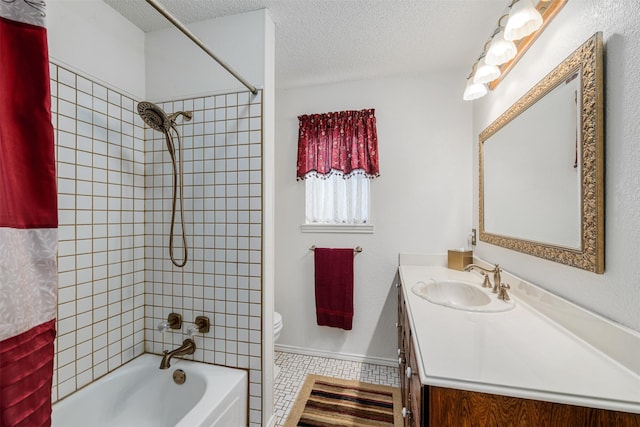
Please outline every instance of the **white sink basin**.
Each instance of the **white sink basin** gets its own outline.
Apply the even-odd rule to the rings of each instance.
[[[513,301],[505,301],[497,299],[497,295],[482,289],[480,285],[461,281],[447,280],[439,280],[431,279],[427,281],[418,281],[412,288],[412,292],[416,295],[432,303],[460,310],[479,312],[499,312],[511,310],[515,305]]]

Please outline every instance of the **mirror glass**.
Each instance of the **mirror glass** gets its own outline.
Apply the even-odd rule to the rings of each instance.
[[[600,273],[604,271],[603,210],[603,139],[602,42],[598,32],[480,134],[480,240]]]
[[[580,155],[577,140],[579,136],[579,113],[576,105],[579,95],[579,70],[566,80],[561,82],[542,98],[512,120],[509,124],[486,140],[483,146],[484,206],[485,219],[484,226],[485,232],[538,242],[542,242],[575,249],[581,249],[581,211],[580,207],[581,191],[580,183],[581,167],[578,161]]]

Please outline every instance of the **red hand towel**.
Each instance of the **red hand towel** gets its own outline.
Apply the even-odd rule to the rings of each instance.
[[[314,252],[316,312],[318,325],[336,327],[348,330],[352,330],[353,306],[353,249],[340,249],[316,248]]]

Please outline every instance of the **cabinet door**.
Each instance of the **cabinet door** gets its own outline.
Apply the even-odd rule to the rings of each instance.
[[[423,427],[423,416],[422,412],[423,402],[423,388],[419,374],[416,354],[413,346],[413,342],[409,340],[409,353],[407,365],[404,376],[408,382],[409,398],[410,421],[409,425],[412,427]]]
[[[398,349],[402,406],[405,427],[422,427],[424,422],[422,418],[422,407],[424,399],[423,394],[423,389],[418,372],[417,356],[414,350],[411,331],[406,304],[400,282],[398,289]]]
[[[397,288],[398,296],[397,318],[398,350],[398,361],[402,408],[406,411],[409,407],[408,382],[406,377],[404,374],[406,367],[407,343],[406,338],[406,331],[408,327],[406,320],[406,308],[404,298],[402,292],[402,283],[398,280]],[[408,418],[404,418],[404,426],[409,427]]]
[[[402,292],[402,285],[399,279],[396,285],[397,291],[397,321],[396,325],[397,333],[397,348],[398,362],[400,366],[402,364],[405,357],[405,340],[404,338],[405,330],[407,326],[405,322],[405,305],[404,298]]]

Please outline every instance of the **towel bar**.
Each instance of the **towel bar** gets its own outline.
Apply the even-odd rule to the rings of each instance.
[[[363,251],[362,247],[358,246],[354,248],[354,253],[361,253]],[[313,244],[309,249],[309,250],[314,251],[316,248],[315,244],[314,246]]]

